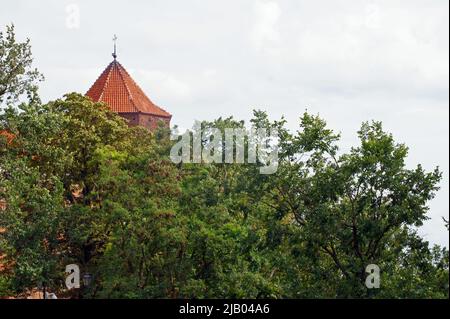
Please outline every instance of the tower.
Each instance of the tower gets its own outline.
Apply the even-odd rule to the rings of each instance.
[[[123,66],[117,61],[116,44],[117,37],[115,35],[114,40],[114,51],[113,56],[114,60],[110,63],[88,91],[86,95],[91,98],[94,102],[103,102],[107,104],[111,110],[117,113],[122,117],[128,120],[129,126],[141,126],[151,130],[155,130],[161,122],[170,127],[172,115],[152,102],[138,85],[132,78]]]

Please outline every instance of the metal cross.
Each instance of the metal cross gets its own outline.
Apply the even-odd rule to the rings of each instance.
[[[118,39],[117,35],[114,35],[113,39],[114,45],[114,49],[113,58],[116,59],[117,57],[116,48],[116,44]]]

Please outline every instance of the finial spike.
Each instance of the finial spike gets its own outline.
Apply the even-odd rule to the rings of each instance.
[[[116,34],[115,34],[113,38],[114,46],[114,51],[112,55],[114,59],[115,61],[117,57],[116,47],[116,43],[118,38]]]

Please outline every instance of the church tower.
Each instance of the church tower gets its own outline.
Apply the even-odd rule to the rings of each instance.
[[[103,102],[107,104],[111,110],[117,113],[122,117],[128,120],[129,126],[141,126],[154,131],[158,126],[161,121],[169,128],[172,115],[152,102],[132,78],[123,66],[117,61],[116,46],[114,45],[113,61],[107,67],[86,94],[89,97],[95,102]],[[115,36],[114,40],[118,39]]]

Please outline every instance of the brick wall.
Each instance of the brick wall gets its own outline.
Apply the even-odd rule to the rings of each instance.
[[[152,131],[156,129],[157,128],[160,121],[164,122],[166,126],[170,127],[170,119],[146,114],[134,113],[120,113],[119,115],[127,120],[130,126],[138,126],[138,125],[146,128]]]

